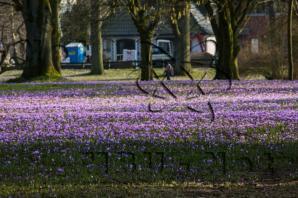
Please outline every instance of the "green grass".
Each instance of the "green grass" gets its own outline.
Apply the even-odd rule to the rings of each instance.
[[[62,72],[62,78],[55,79],[54,81],[73,81],[77,82],[92,81],[129,81],[136,80],[140,75],[140,69],[113,69],[105,70],[104,75],[94,75],[90,74],[90,70],[86,69],[63,69]],[[206,68],[194,68],[191,74],[193,78],[198,80],[202,78],[207,71],[207,74],[204,79],[207,80],[212,80],[215,75],[215,70]],[[13,71],[8,71],[0,75],[0,82],[5,82],[13,80],[19,78],[22,72],[21,70],[11,70]],[[265,79],[263,76],[250,74],[246,74],[240,78],[247,80]],[[176,76],[171,78],[173,80],[189,80],[188,76]],[[162,76],[163,72],[163,68],[154,69],[158,75]],[[49,82],[49,80],[45,79],[34,79],[33,82]]]
[[[104,75],[92,75],[90,74],[90,70],[86,69],[64,69],[66,70],[62,70],[62,74],[63,78],[55,80],[56,81],[107,81],[136,80],[140,75],[140,69],[113,69],[105,70],[105,71]],[[207,74],[205,78],[206,80],[211,79],[214,77],[215,73],[213,69],[193,69],[192,75],[194,79],[201,79],[205,73],[206,72],[208,73]],[[0,75],[0,82],[4,82],[18,78],[21,75],[22,71],[18,70],[11,70],[13,71],[8,71]],[[175,80],[189,80],[189,78],[185,76],[176,76],[171,79]],[[157,68],[155,70],[158,75],[162,76],[163,72],[163,68]],[[41,82],[48,81],[45,79],[37,79],[33,81],[43,81]]]
[[[269,183],[264,182],[262,183],[251,184],[235,183],[225,183],[214,185],[215,184],[193,183],[187,183],[179,184],[173,183],[171,184],[157,183],[149,185],[145,184],[133,185],[135,184],[109,185],[102,184],[92,185],[73,185],[69,184],[63,185],[42,185],[38,186],[28,185],[0,185],[0,191],[2,192],[2,196],[36,197],[93,197],[169,197],[195,197],[199,196],[204,197],[293,197],[298,194],[298,182],[290,182],[276,181]]]
[[[29,84],[19,83],[21,84],[15,83],[17,84],[0,84],[0,91],[18,91],[35,92],[48,91],[52,90],[67,89],[74,89],[91,88],[94,86],[98,87],[102,85],[93,85],[91,84],[87,86],[88,85],[80,84]]]
[[[38,194],[46,196],[53,196],[66,197],[72,195],[79,197],[87,192],[90,197],[98,194],[135,196],[139,194],[145,194],[149,197],[164,196],[188,195],[192,193],[202,193],[206,190],[208,195],[218,195],[218,191],[222,190],[226,193],[233,193],[244,191],[251,192],[257,185],[264,184],[269,181],[277,185],[281,182],[290,186],[279,186],[281,191],[295,191],[293,185],[297,186],[298,176],[297,168],[298,160],[297,152],[298,148],[298,143],[254,144],[212,145],[201,142],[196,142],[194,147],[191,143],[178,143],[172,144],[163,142],[125,141],[115,144],[80,143],[69,141],[64,143],[42,142],[37,142],[25,144],[0,144],[0,195],[15,195],[19,193],[30,196]],[[136,167],[142,167],[135,170],[131,167],[134,163],[132,156],[129,152],[134,153]],[[149,167],[148,152],[152,154],[152,168]],[[109,149],[108,170],[105,157]],[[37,150],[41,153],[40,158],[32,154]],[[164,168],[161,170],[162,158],[161,152],[164,156]],[[62,172],[56,171],[60,168],[64,168]],[[126,152],[122,158],[120,152]],[[192,168],[198,168],[194,173]],[[145,152],[141,149],[145,147]],[[272,187],[271,189],[278,190]]]

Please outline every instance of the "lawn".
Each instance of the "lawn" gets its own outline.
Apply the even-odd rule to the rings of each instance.
[[[103,195],[112,196],[136,196],[143,193],[145,197],[202,196],[255,196],[259,195],[270,196],[278,195],[290,197],[297,194],[298,166],[298,81],[233,81],[231,85],[229,81],[201,81],[199,90],[196,83],[185,79],[183,80],[167,82],[163,85],[159,82],[143,82],[137,85],[134,79],[127,81],[93,81],[100,79],[88,76],[85,82],[74,82],[83,78],[82,71],[78,74],[69,74],[67,81],[51,83],[40,82],[17,84],[0,83],[0,196],[51,196],[65,197],[71,195],[75,197]],[[17,76],[16,72],[8,74],[2,78]],[[197,77],[204,72],[198,71]]]
[[[129,81],[133,81],[140,76],[140,69],[113,69],[105,70],[105,74],[100,76],[98,75],[90,75],[90,70],[86,69],[63,69],[62,72],[63,79],[58,81],[76,81],[80,82],[85,81],[83,82],[90,81],[124,81],[122,80]],[[201,79],[206,72],[204,79],[209,80],[213,79],[215,73],[214,69],[210,68],[194,68],[191,74],[194,79]],[[21,76],[22,70],[12,70],[4,73],[0,75],[0,82],[3,82],[15,79]],[[264,79],[264,77],[259,75],[246,75],[241,78],[247,80],[254,79]],[[189,80],[189,78],[185,76],[176,76],[171,79],[176,80]],[[161,78],[163,73],[163,68],[156,68],[155,71]]]
[[[103,81],[122,80],[133,80],[137,79],[140,75],[140,69],[113,69],[105,70],[105,74],[100,76],[101,75],[90,75],[90,70],[88,69],[63,69],[62,72],[63,80],[66,81],[100,81],[105,80]],[[203,76],[206,71],[207,73],[205,79],[211,79],[214,75],[214,69],[207,68],[203,69],[199,69],[194,69],[192,73],[195,79]],[[3,73],[0,77],[0,81],[5,81],[17,78],[21,75],[22,71],[20,70],[13,70]],[[163,68],[156,68],[155,70],[158,75],[162,76],[163,72]],[[175,80],[186,80],[187,78],[182,76],[178,76],[173,78]]]

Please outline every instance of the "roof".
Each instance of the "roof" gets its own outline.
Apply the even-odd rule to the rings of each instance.
[[[202,6],[196,6],[195,4],[191,4],[191,13],[193,17],[196,21],[198,26],[200,26],[201,31],[206,34],[210,35],[214,35],[214,33],[212,29],[212,26],[210,21],[206,15],[206,9]]]
[[[70,43],[65,46],[67,47],[81,47],[85,46],[81,43],[77,43],[73,42],[75,43]]]
[[[103,36],[138,36],[139,34],[128,12],[122,11],[120,11],[115,14],[115,15],[104,22],[103,27]]]
[[[127,11],[119,11],[112,17],[106,21],[103,25],[103,37],[120,36],[139,36],[139,34],[137,30],[131,17]],[[163,25],[159,25],[157,29],[156,34],[162,37],[163,36],[169,36],[173,35],[173,32],[171,28],[168,24],[161,24]]]
[[[136,28],[132,19],[127,10],[120,10],[112,17],[104,22],[103,27],[103,37],[123,37],[140,36]],[[192,4],[191,9],[191,33],[197,33],[199,32],[204,34],[213,35],[211,24],[207,17],[205,17],[203,13],[202,8],[196,6]],[[174,37],[174,35],[171,26],[167,23],[163,23],[158,26],[156,33],[159,37]]]

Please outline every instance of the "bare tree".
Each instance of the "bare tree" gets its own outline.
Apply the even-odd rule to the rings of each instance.
[[[294,0],[288,0],[288,59],[289,63],[288,68],[288,79],[290,80],[294,80],[294,66],[293,49],[293,22],[294,4]]]
[[[242,30],[249,18],[248,14],[257,6],[258,0],[209,0],[203,1],[199,0],[199,4],[200,3],[204,2],[211,21],[212,27],[216,37],[217,43],[217,48],[219,60],[218,60],[216,68],[216,79],[224,79],[228,78],[235,79],[240,79],[239,75],[238,66],[238,55],[240,51],[239,37]]]
[[[90,40],[92,48],[92,55],[91,59],[92,67],[91,73],[94,74],[98,74],[100,75],[104,73],[103,52],[103,47],[102,30],[103,22],[109,17],[110,17],[114,10],[117,6],[117,1],[111,1],[105,0],[101,1],[95,0],[90,0],[91,20],[90,18],[91,30],[91,35]]]
[[[191,1],[189,0],[183,1],[175,0],[169,3],[171,16],[169,20],[176,38],[176,60],[175,73],[178,74],[182,74],[182,72],[181,68],[183,68],[187,71],[190,72],[192,67],[191,68],[190,46],[190,15]]]
[[[297,44],[296,44],[298,41],[298,33],[297,35],[298,29],[298,0],[296,0],[294,5],[295,5],[294,8],[295,14],[293,18],[293,44],[295,43],[296,45],[293,45],[294,56],[294,61],[295,65],[294,72],[295,79],[298,79],[298,60],[297,62],[298,49]]]
[[[90,1],[82,0],[78,0],[74,2],[73,1],[65,2],[63,5],[61,17],[61,26],[63,35],[62,38],[62,43],[65,43],[64,44],[76,41],[86,43],[90,43],[90,35],[89,31],[90,27],[90,4],[89,6]]]
[[[14,7],[16,10],[21,11],[25,26],[26,32],[26,40],[27,44],[26,55],[26,64],[23,72],[22,77],[26,79],[29,79],[37,77],[44,76],[48,78],[56,78],[61,76],[60,67],[60,31],[59,22],[60,18],[59,16],[60,4],[61,0],[42,0],[44,1],[37,0],[33,0],[29,1],[25,0],[13,0],[8,2],[6,1],[0,1],[0,4],[6,4]]]
[[[132,19],[140,35],[141,43],[141,80],[153,80],[152,69],[152,41],[154,34],[162,16],[162,14],[165,10],[166,1],[162,0],[143,1],[141,0],[123,0],[125,4],[128,8]]]

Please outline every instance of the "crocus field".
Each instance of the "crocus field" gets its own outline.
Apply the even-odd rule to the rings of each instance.
[[[161,97],[153,97],[141,91],[134,82],[36,83],[20,84],[0,84],[0,179],[2,183],[50,184],[55,183],[98,183],[176,181],[235,181],[258,180],[266,178],[277,178],[298,179],[298,81],[234,81],[230,89],[227,81],[202,81],[200,85],[205,94],[203,95],[194,82],[186,81],[176,81],[174,82],[165,82],[172,95],[157,82],[142,82],[141,87],[149,93],[155,93]]]

